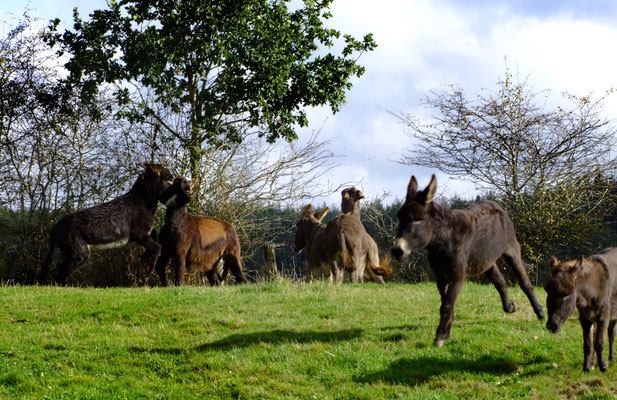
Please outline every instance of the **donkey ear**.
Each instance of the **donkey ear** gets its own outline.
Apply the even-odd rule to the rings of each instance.
[[[425,204],[428,204],[432,202],[435,196],[436,192],[436,186],[437,184],[435,174],[433,174],[430,181],[429,185],[425,188],[424,192],[425,196]]]
[[[341,194],[343,199],[349,199],[349,189],[346,189],[342,190]]]
[[[313,214],[313,208],[312,204],[308,204],[305,209],[303,213],[303,216],[307,216]]]
[[[329,207],[327,207],[321,211],[314,214],[314,216],[320,223],[322,220],[329,211],[330,210]]]
[[[409,182],[407,190],[407,199],[408,199],[413,196],[417,193],[418,184],[416,179],[414,175],[412,175]]]
[[[364,194],[360,191],[358,189],[357,194],[357,200],[363,199],[365,198]]]
[[[553,255],[551,255],[550,258],[549,262],[550,264],[551,270],[555,269],[559,264],[559,262],[557,258]]]
[[[582,257],[581,255],[576,261],[572,268],[571,267],[570,271],[575,279],[581,271],[582,270],[582,266],[584,259],[583,255]]]

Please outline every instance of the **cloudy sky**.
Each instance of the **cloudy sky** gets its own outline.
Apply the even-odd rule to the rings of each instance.
[[[340,166],[328,173],[328,184],[337,185],[343,182],[354,182],[370,199],[390,194],[389,200],[403,197],[411,173],[418,177],[421,185],[427,185],[431,172],[437,173],[439,186],[444,194],[470,197],[475,194],[473,185],[467,182],[450,179],[438,172],[402,165],[397,162],[403,153],[413,151],[413,145],[400,125],[387,111],[405,111],[420,116],[428,112],[418,105],[422,97],[446,84],[460,84],[470,95],[484,88],[492,88],[505,71],[504,57],[511,71],[527,78],[530,86],[537,90],[548,89],[558,97],[564,91],[581,96],[593,92],[599,96],[617,84],[617,54],[614,47],[617,42],[617,0],[383,0],[378,2],[365,0],[334,0],[330,25],[346,33],[359,37],[371,31],[378,45],[376,50],[361,57],[360,61],[366,68],[366,74],[355,82],[345,106],[334,116],[326,109],[310,110],[310,130],[321,129],[321,139],[330,139],[330,149],[337,154]],[[84,17],[94,9],[105,7],[105,0],[30,0],[30,15],[49,19],[58,17],[67,22],[71,20],[72,8],[77,6]],[[24,2],[0,0],[0,19],[10,21],[9,13],[22,14],[25,8]],[[617,118],[617,94],[605,102],[606,118]],[[340,204],[340,193],[334,193],[331,197],[315,200],[330,205]]]

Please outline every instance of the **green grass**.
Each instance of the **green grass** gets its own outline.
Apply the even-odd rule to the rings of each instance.
[[[582,373],[582,335],[577,319],[571,318],[558,335],[551,335],[536,318],[520,289],[511,287],[511,296],[520,308],[516,314],[504,314],[495,288],[467,282],[457,305],[452,337],[441,350],[431,346],[438,320],[439,297],[435,284],[344,285],[279,283],[213,288],[207,287],[112,289],[91,289],[44,287],[0,287],[0,399],[152,399],[239,398],[360,399],[559,398],[601,399],[617,397],[617,366],[612,364],[607,372]],[[542,304],[546,301],[543,290],[535,290]]]

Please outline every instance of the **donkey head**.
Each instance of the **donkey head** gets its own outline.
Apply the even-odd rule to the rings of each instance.
[[[174,180],[172,185],[165,191],[161,198],[168,208],[180,208],[185,206],[190,203],[193,197],[193,188],[194,182],[186,177],[179,177]]]
[[[435,196],[436,190],[436,178],[434,173],[429,184],[423,191],[418,191],[418,184],[416,178],[412,175],[408,186],[406,198],[404,203],[397,213],[397,217],[399,221],[399,227],[395,239],[395,244],[391,251],[392,255],[398,260],[408,256],[412,253],[424,249],[431,241],[433,237],[433,223],[428,212],[428,208]]]
[[[155,198],[160,201],[162,194],[173,184],[173,175],[167,168],[160,164],[148,163],[143,162],[138,165],[145,169],[134,184],[132,189],[141,192],[149,198]]]
[[[556,257],[551,256],[550,262],[552,278],[544,285],[547,295],[548,320],[546,326],[549,331],[556,333],[560,330],[561,326],[574,311],[576,304],[576,280],[580,273],[584,259],[582,256],[573,263],[566,263],[560,264]]]
[[[354,187],[344,189],[341,193],[342,196],[341,209],[343,213],[352,213],[357,210],[359,212],[359,200],[365,198],[362,192]]]
[[[294,251],[299,252],[309,244],[315,232],[321,225],[322,220],[329,211],[328,207],[319,212],[315,213],[314,212],[312,204],[309,204],[305,209],[301,218],[296,225],[297,225],[297,230],[295,240]]]

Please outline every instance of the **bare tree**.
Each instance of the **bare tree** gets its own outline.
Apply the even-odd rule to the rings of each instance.
[[[549,92],[535,92],[529,87],[528,82],[512,75],[506,67],[505,76],[497,81],[497,91],[484,90],[473,96],[466,95],[461,87],[451,85],[442,91],[433,92],[422,100],[422,105],[435,111],[428,120],[420,120],[409,113],[393,112],[413,139],[413,146],[402,156],[401,163],[437,169],[451,176],[471,181],[487,194],[499,200],[510,214],[514,222],[527,259],[537,264],[544,262],[548,252],[561,251],[569,255],[587,251],[601,244],[592,240],[603,229],[602,218],[607,209],[613,206],[610,186],[604,178],[614,176],[616,161],[614,150],[616,141],[615,129],[611,121],[602,116],[603,103],[612,90],[597,99],[564,94],[563,98],[570,105],[548,108]],[[536,269],[536,282],[540,275]]]

